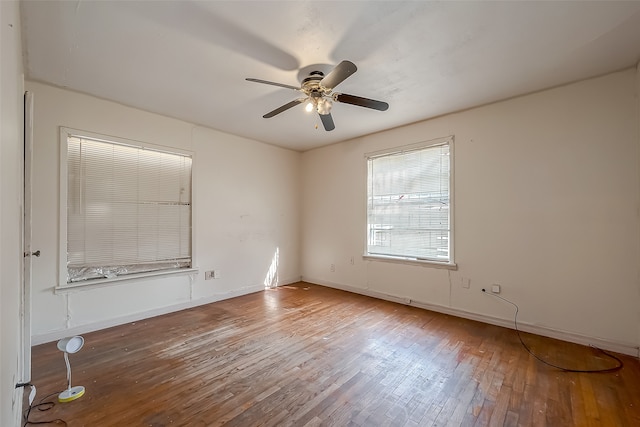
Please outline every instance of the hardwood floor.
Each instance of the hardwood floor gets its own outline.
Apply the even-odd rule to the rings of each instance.
[[[46,412],[32,411],[30,421],[62,419],[70,426],[300,426],[640,426],[640,362],[636,358],[620,356],[626,365],[617,372],[591,374],[563,372],[540,363],[524,350],[515,331],[306,283],[298,283],[84,335],[85,348],[70,356],[73,384],[86,386],[86,395],[70,403],[57,403]],[[534,352],[557,363],[583,369],[610,367],[614,363],[594,349],[528,334],[522,335]],[[64,358],[54,342],[33,347],[33,381],[39,389],[35,404],[45,395],[63,390],[66,385]]]

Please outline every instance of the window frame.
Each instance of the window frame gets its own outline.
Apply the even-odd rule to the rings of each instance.
[[[192,275],[197,274],[199,269],[195,264],[196,257],[194,196],[195,192],[194,180],[193,180],[196,161],[194,153],[188,150],[160,145],[70,128],[60,126],[59,131],[59,215],[58,240],[59,245],[58,256],[58,274],[57,283],[54,289],[55,293],[62,293],[83,288],[101,287],[124,282],[150,278],[183,275]],[[101,142],[122,145],[172,154],[190,156],[192,161],[191,168],[191,268],[160,270],[107,278],[92,279],[84,281],[72,282],[67,282],[67,245],[68,233],[67,214],[68,192],[68,140],[69,136],[89,139]]]
[[[443,137],[366,153],[364,155],[364,166],[365,186],[364,209],[365,220],[364,229],[364,244],[363,259],[368,260],[414,265],[419,265],[427,267],[442,268],[453,270],[457,270],[457,265],[455,261],[455,223],[454,225],[455,214],[454,180],[455,174],[455,152],[454,135]],[[376,158],[416,151],[446,144],[449,146],[449,155],[450,159],[449,170],[449,261],[439,261],[432,259],[428,259],[403,256],[384,255],[369,253],[368,249],[369,237],[369,202],[368,198],[369,186],[369,161]]]

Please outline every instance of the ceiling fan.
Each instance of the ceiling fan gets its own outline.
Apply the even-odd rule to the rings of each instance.
[[[322,71],[311,71],[309,76],[303,79],[300,87],[251,78],[245,80],[282,87],[302,92],[305,96],[292,101],[264,115],[263,118],[270,118],[302,103],[307,102],[306,110],[310,112],[315,109],[318,113],[326,131],[332,131],[335,127],[331,113],[332,102],[339,102],[373,109],[385,112],[389,107],[388,103],[358,96],[333,92],[335,87],[357,71],[357,67],[351,61],[343,60],[325,76]]]

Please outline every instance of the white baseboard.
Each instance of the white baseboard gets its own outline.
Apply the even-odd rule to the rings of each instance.
[[[342,290],[415,307],[490,324],[515,330],[514,320],[500,318],[435,304],[417,301],[403,297],[373,290],[360,288],[352,286],[315,279],[303,276],[301,281]],[[636,357],[640,357],[640,348],[632,344],[613,341],[555,329],[519,322],[517,328],[521,331],[579,344],[596,347],[602,349]]]
[[[207,304],[265,290],[265,285],[254,285],[244,287],[239,289],[223,293],[216,294],[206,297],[164,307],[161,307],[146,311],[127,315],[92,323],[75,326],[67,329],[54,331],[42,334],[32,335],[32,346],[54,341],[70,336],[79,335],[150,318]],[[300,281],[301,277],[297,277],[288,281],[280,281],[279,286],[295,283]]]
[[[54,331],[42,334],[33,335],[31,340],[32,346],[54,341],[70,336],[78,335],[96,331],[128,323],[142,320],[211,303],[236,297],[262,291],[265,289],[264,285],[251,285],[235,290],[185,302],[169,306],[156,308],[151,310],[110,319],[98,322],[75,326],[67,329]],[[290,279],[280,281],[278,286],[283,286],[295,283],[300,282],[302,277],[298,276]]]

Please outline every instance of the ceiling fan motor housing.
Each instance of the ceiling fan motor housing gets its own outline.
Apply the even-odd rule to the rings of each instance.
[[[324,78],[324,74],[320,71],[312,71],[309,76],[303,79],[301,86],[302,86],[302,90],[310,96],[315,97],[320,97],[327,93],[331,91],[327,90],[320,85],[320,81]]]

